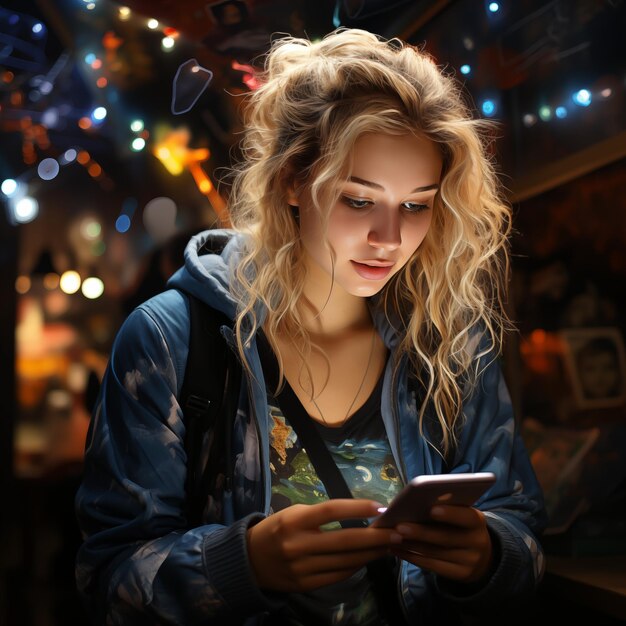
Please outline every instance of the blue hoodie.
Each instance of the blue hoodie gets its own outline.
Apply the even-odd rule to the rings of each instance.
[[[263,373],[254,340],[246,350],[254,376],[244,376],[233,434],[232,454],[234,463],[233,488],[213,510],[205,513],[205,525],[189,529],[185,517],[185,424],[177,399],[184,376],[189,342],[189,313],[186,290],[233,319],[238,306],[229,291],[230,272],[241,256],[241,236],[224,231],[208,231],[193,237],[186,249],[184,266],[168,281],[170,289],[139,306],[125,321],[115,341],[88,437],[83,481],[76,496],[77,517],[85,540],[77,555],[77,583],[99,624],[255,624],[284,605],[284,595],[264,592],[255,585],[246,550],[246,530],[269,512],[271,485],[269,466],[270,417]],[[407,384],[406,358],[394,373],[391,357],[384,376],[381,412],[395,461],[404,481],[426,473],[492,471],[498,480],[475,505],[485,513],[498,561],[488,581],[478,587],[453,584],[402,560],[398,578],[399,595],[409,624],[449,624],[457,611],[479,614],[518,602],[521,607],[531,597],[543,573],[543,555],[537,536],[546,524],[542,495],[514,421],[511,402],[498,362],[490,355],[482,357],[479,383],[464,405],[465,420],[454,459],[449,468],[420,432],[415,397]],[[399,340],[382,315],[373,309],[375,325],[392,354]],[[209,237],[226,244],[221,254],[197,255]],[[234,346],[231,329],[221,328],[226,340]],[[475,336],[476,351],[481,348],[479,335]]]

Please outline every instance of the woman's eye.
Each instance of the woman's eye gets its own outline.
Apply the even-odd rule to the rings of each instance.
[[[425,204],[410,202],[406,202],[402,204],[404,209],[411,213],[418,213],[429,209],[429,205]]]
[[[345,195],[342,199],[345,204],[351,208],[358,209],[362,209],[372,204],[371,200],[357,199],[346,196]]]

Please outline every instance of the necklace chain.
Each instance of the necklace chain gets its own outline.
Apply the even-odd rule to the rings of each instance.
[[[350,412],[354,405],[365,383],[371,364],[373,356],[376,336],[376,328],[374,327],[372,334],[372,338],[369,355],[366,367],[361,381],[357,391],[342,420],[338,425],[332,425],[335,427],[340,427],[344,425],[350,416]],[[313,404],[319,413],[325,425],[329,425],[323,414],[314,397],[310,397]]]

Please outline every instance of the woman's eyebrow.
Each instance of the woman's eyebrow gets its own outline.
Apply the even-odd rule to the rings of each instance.
[[[351,176],[348,178],[348,182],[353,182],[376,189],[385,190],[383,186],[377,183],[370,181],[355,176]],[[433,184],[421,187],[416,188],[410,192],[412,193],[423,192],[427,191],[436,190],[440,189],[438,183],[433,183]]]

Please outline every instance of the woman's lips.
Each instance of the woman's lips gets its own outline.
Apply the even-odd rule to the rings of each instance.
[[[380,280],[385,278],[391,271],[394,264],[392,263],[384,265],[371,265],[366,263],[362,263],[352,260],[351,262],[358,275],[368,280]]]

